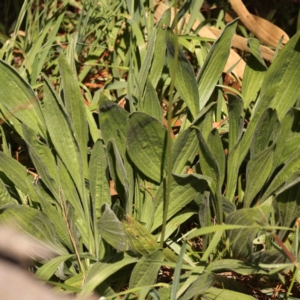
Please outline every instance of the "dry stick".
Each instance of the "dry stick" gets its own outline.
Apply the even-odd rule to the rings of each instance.
[[[61,187],[59,187],[59,198],[61,203],[60,203],[62,208],[63,214],[66,221],[67,227],[75,252],[76,256],[78,260],[79,265],[83,275],[83,278],[82,287],[85,281],[85,271],[81,262],[79,253],[77,248],[76,243],[71,230],[70,225],[67,214],[66,209],[66,204],[64,200],[63,202],[63,197],[64,199],[62,192]]]

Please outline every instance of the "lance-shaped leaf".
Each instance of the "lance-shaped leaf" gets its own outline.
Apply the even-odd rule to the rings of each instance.
[[[148,79],[146,83],[145,91],[144,95],[143,100],[140,106],[140,111],[146,113],[160,121],[162,124],[163,115],[161,106],[158,97],[157,93],[149,79]]]
[[[293,155],[286,163],[282,169],[276,174],[276,176],[271,183],[263,195],[261,199],[261,201],[263,201],[269,197],[271,195],[277,192],[279,192],[279,190],[289,179],[293,177],[294,174],[299,172],[300,166],[300,156],[299,147],[298,149]]]
[[[156,88],[158,82],[161,77],[161,74],[165,63],[166,43],[166,32],[168,32],[164,29],[170,25],[171,14],[171,10],[169,9],[164,12],[164,13],[161,18],[158,22],[156,26],[157,29],[155,43],[155,47],[153,56],[153,60],[151,66],[150,75],[149,73],[149,78],[154,88]]]
[[[251,54],[247,61],[243,79],[242,93],[243,95],[245,108],[249,107],[250,103],[256,99],[257,94],[261,87],[267,70],[267,68],[263,59],[260,52],[260,44],[258,40],[253,38],[248,38],[247,45],[250,50]]]
[[[41,177],[43,181],[58,201],[59,197],[59,192],[58,183],[59,181],[58,176],[58,172],[54,155],[48,147],[47,145],[38,140],[36,133],[30,128],[23,124],[23,128],[24,138],[27,144],[29,151],[30,156],[38,173],[39,177]]]
[[[185,102],[194,118],[198,115],[199,111],[199,99],[195,74],[191,65],[181,48],[177,44],[178,50],[178,57],[175,57],[176,42],[178,43],[174,34],[169,27],[167,30],[166,37],[167,52],[168,64],[172,77],[175,78],[175,86],[181,96]]]
[[[254,226],[259,226],[266,225],[272,208],[272,200],[271,198],[262,204],[258,206],[251,208],[246,208],[235,211],[227,215],[226,219],[226,223],[235,225]],[[242,259],[246,259],[251,255],[253,251],[253,247],[252,242],[255,238],[260,230],[259,228],[243,228],[239,229],[234,229],[229,231],[228,237],[232,246],[232,250],[236,258]]]
[[[0,80],[1,84],[0,95],[0,106],[4,106],[8,110],[10,114],[12,114],[19,120],[26,125],[31,128],[41,136],[45,138],[45,132],[44,123],[40,106],[36,97],[32,89],[17,72],[16,70],[15,70],[3,61],[0,61]],[[5,118],[9,119],[10,115],[8,114]]]
[[[74,251],[73,245],[71,240],[69,230],[68,232],[67,224],[66,220],[63,215],[62,210],[60,206],[57,202],[58,200],[55,201],[44,187],[43,185],[38,184],[36,187],[36,191],[37,193],[40,197],[40,203],[43,213],[45,213],[48,217],[54,226],[55,226],[56,232],[61,242],[72,251]]]
[[[145,255],[150,254],[157,250],[159,247],[156,237],[151,234],[147,229],[136,220],[128,215],[127,215],[125,220],[123,222],[123,227],[127,236],[130,250],[134,251],[142,255]]]
[[[163,262],[164,256],[164,254],[163,249],[158,249],[152,253],[148,255],[143,256],[138,262],[132,271],[129,283],[129,289],[137,287],[145,286],[149,286],[156,282],[157,277],[157,274],[161,266],[161,265],[156,262]]]
[[[118,149],[114,140],[113,139],[108,141],[107,146],[108,166],[109,164],[110,173],[114,182],[115,188],[115,189],[122,200],[126,203],[129,197],[129,183],[125,167]]]
[[[277,211],[280,225],[286,227],[293,227],[295,220],[299,217],[300,213],[300,185],[299,183],[277,195],[274,200],[274,205]],[[278,232],[279,238],[284,239],[288,234],[287,230],[282,230]]]
[[[196,134],[198,138],[200,152],[199,157],[201,170],[204,175],[207,176],[212,179],[211,184],[210,186],[213,193],[216,193],[219,186],[220,178],[220,168],[216,159],[210,149],[207,143],[203,137],[200,131],[196,129]]]
[[[200,99],[199,106],[200,110],[205,106],[209,99],[214,89],[216,84],[220,77],[223,71],[227,61],[230,52],[231,46],[231,41],[236,29],[237,24],[237,20],[227,24],[224,30],[220,36],[215,42],[212,47],[201,69],[197,79],[198,83],[198,92]]]
[[[37,204],[40,200],[33,187],[32,180],[27,174],[26,168],[22,165],[16,160],[6,155],[2,152],[0,150],[0,169],[13,183],[17,188],[21,190],[24,194],[29,196],[32,200],[37,202]]]
[[[110,204],[111,202],[109,183],[108,164],[103,144],[101,140],[97,140],[93,147],[89,163],[89,168],[90,190],[91,196],[93,200],[96,217],[99,218],[101,214],[100,209],[104,203]]]
[[[36,209],[24,206],[18,205],[10,205],[1,208],[0,220],[2,224],[4,222],[12,223],[20,229],[23,230],[36,238],[40,240],[56,246],[61,250],[66,251],[57,241],[57,238],[54,226],[46,215],[42,212]]]
[[[244,119],[243,114],[243,109],[244,105],[243,101],[239,98],[233,95],[229,94],[228,96],[229,112],[229,133],[228,131],[229,139],[229,143],[228,148],[229,154],[233,148],[237,143],[241,137],[243,132]]]
[[[270,108],[269,108],[264,111],[259,119],[255,130],[253,136],[250,147],[250,153],[251,157],[256,155],[267,148],[270,144],[275,142],[277,137],[280,130],[280,124],[278,120],[276,111]]]
[[[136,88],[134,94],[137,100],[138,99],[142,99],[142,97],[147,79],[151,65],[151,63],[153,59],[155,42],[157,30],[155,27],[149,40],[147,50],[144,61],[142,63],[141,69],[140,69]]]
[[[83,176],[82,160],[79,151],[78,144],[74,136],[70,123],[69,118],[66,112],[59,101],[47,80],[46,79],[44,87],[44,105],[45,107],[44,114],[48,131],[52,142],[54,146],[56,151],[73,179],[76,186],[79,191],[81,197],[83,200],[83,194],[84,180]]]
[[[196,174],[178,175],[173,174],[172,177],[170,198],[168,210],[167,219],[168,220],[172,217],[195,198],[198,194],[202,192],[207,188],[209,183],[210,183],[211,179],[205,176],[200,175]],[[160,186],[155,197],[156,204],[156,208],[154,216],[154,220],[151,231],[153,231],[162,225],[164,205],[164,200],[165,180]]]
[[[161,182],[166,173],[166,153],[165,149],[166,131],[162,124],[156,119],[144,113],[137,112],[132,114],[128,118],[127,148],[129,157],[136,166],[144,175],[157,182]]]
[[[79,86],[77,77],[72,68],[63,54],[61,54],[58,60],[59,68],[62,80],[63,94],[64,98],[64,102],[66,110],[71,122],[75,137],[76,138],[81,156],[82,163],[83,163],[84,174],[88,179],[87,164],[87,141],[88,137],[87,126],[87,120],[85,111],[84,102]]]
[[[252,157],[251,158],[247,165],[246,176],[246,187],[244,201],[244,207],[250,207],[252,201],[256,195],[260,192],[266,181],[270,177],[272,168],[273,162],[274,151],[275,145],[273,145],[268,148],[263,150]]]
[[[203,293],[202,297],[208,300],[212,300],[216,299],[223,300],[230,299],[249,300],[253,300],[257,299],[253,297],[252,296],[241,293],[234,291],[226,289],[220,289],[212,287],[211,287],[204,292],[206,293]]]
[[[86,278],[86,282],[81,291],[80,296],[84,297],[90,294],[95,288],[106,280],[110,276],[114,274],[121,269],[126,266],[138,262],[136,257],[125,256],[122,252],[109,259],[108,258],[102,262],[97,263],[92,266],[89,270]]]
[[[125,233],[123,229],[122,223],[119,220],[115,214],[111,209],[108,204],[105,203],[102,208],[103,212],[101,217],[97,222],[98,229],[101,236],[104,240],[117,250],[120,251],[125,251],[126,242],[126,238]]]
[[[52,277],[59,267],[60,266],[66,261],[69,259],[77,257],[74,255],[76,254],[67,254],[65,255],[61,255],[57,257],[53,258],[42,266],[42,267],[39,268],[35,274],[36,277],[41,280],[48,280]]]
[[[0,178],[0,207],[5,205],[8,204],[16,204],[18,203],[16,199],[12,198],[12,197],[9,193],[3,181]]]
[[[265,105],[265,100],[263,96],[267,90],[272,89],[272,95],[271,102],[266,101],[266,104],[277,110],[279,120],[281,121],[287,112],[294,104],[300,93],[300,87],[299,83],[300,71],[298,67],[298,63],[300,60],[300,32],[297,32],[289,41],[279,53],[278,55],[271,65],[265,77],[261,90],[261,94],[262,96],[259,102],[260,105]]]
[[[189,128],[178,135],[173,145],[172,162],[173,168],[172,172],[175,174],[181,174],[186,173],[187,168],[188,168],[192,165],[198,150],[198,140],[194,128]]]

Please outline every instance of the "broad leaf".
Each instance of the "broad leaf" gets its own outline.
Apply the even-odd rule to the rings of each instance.
[[[161,182],[166,173],[166,147],[165,143],[166,137],[166,131],[162,124],[156,119],[144,113],[136,112],[128,116],[127,148],[129,156],[132,161],[141,172],[151,179],[159,183]]]
[[[89,270],[87,276],[85,285],[84,285],[80,294],[83,297],[89,295],[95,288],[106,280],[109,276],[113,275],[122,268],[126,266],[137,262],[137,258],[128,256],[124,256],[124,254],[116,254],[114,258],[108,259],[107,257],[106,261],[100,262],[93,265]]]
[[[130,250],[134,251],[142,255],[146,255],[152,253],[159,248],[159,246],[156,240],[156,237],[151,234],[146,228],[133,218],[127,215],[125,220],[123,222],[123,227],[125,231],[126,235],[128,239],[129,245]]]
[[[235,225],[254,226],[261,226],[262,224],[266,225],[272,208],[272,200],[271,198],[262,204],[258,206],[251,208],[246,208],[235,211],[227,215],[226,219],[226,223]],[[229,230],[228,237],[232,245],[232,249],[235,258],[243,259],[247,259],[253,253],[252,243],[259,231],[259,228],[255,229],[251,228],[243,228],[239,229]]]
[[[300,185],[299,183],[277,195],[274,200],[274,205],[277,211],[278,216],[278,220],[281,226],[288,227],[293,227],[295,220],[299,217],[300,213]],[[280,231],[279,236],[282,240],[289,233],[286,231]]]
[[[254,198],[261,190],[265,183],[267,179],[271,174],[270,173],[272,169],[273,160],[274,152],[274,145],[258,153],[251,158],[247,165],[246,176],[246,186],[244,202],[244,207],[250,207],[251,203]]]
[[[12,223],[16,226],[21,230],[23,230],[39,240],[46,242],[57,247],[61,251],[66,252],[57,241],[57,238],[54,226],[46,215],[42,212],[36,209],[24,206],[18,205],[9,205],[0,209],[0,221],[1,223],[5,222]]]
[[[198,150],[198,140],[194,128],[189,128],[179,134],[173,145],[172,162],[173,168],[172,172],[175,174],[184,174],[187,170],[193,163]]]
[[[167,218],[168,220],[194,199],[197,195],[207,189],[210,182],[210,178],[198,174],[178,175],[172,174],[171,188],[170,199],[168,210]],[[156,204],[156,208],[154,216],[152,228],[151,230],[152,232],[162,225],[163,214],[164,206],[164,198],[165,180],[160,186],[155,197]]]
[[[104,204],[102,208],[103,212],[101,217],[97,222],[98,229],[100,234],[103,239],[117,250],[120,251],[124,251],[126,246],[125,239],[125,232],[124,232],[122,224],[108,205],[109,204]]]
[[[129,289],[139,287],[152,285],[156,281],[157,277],[157,274],[161,266],[161,265],[157,263],[157,262],[161,261],[163,264],[164,254],[164,253],[162,249],[158,249],[151,254],[143,256],[137,263],[132,272],[131,275],[129,283]]]
[[[41,136],[45,138],[45,132],[44,123],[40,106],[36,97],[32,89],[17,72],[16,70],[15,70],[3,61],[0,61],[0,80],[1,84],[0,95],[0,106],[4,107],[8,110],[10,114],[5,117],[9,119],[11,113],[19,120],[26,125],[31,128],[37,133]]]

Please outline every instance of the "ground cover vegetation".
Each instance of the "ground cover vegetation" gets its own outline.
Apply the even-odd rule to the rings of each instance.
[[[300,67],[300,43],[297,1],[279,1],[269,12],[267,5],[251,1],[247,7],[240,0],[222,1],[116,1],[26,0],[12,7],[9,1],[3,1],[0,29],[0,103],[1,125],[0,178],[0,223],[9,223],[56,248],[57,257],[37,261],[31,270],[36,277],[47,282],[63,293],[75,293],[82,298],[94,293],[107,299],[298,299],[300,278],[299,251],[300,175]]]

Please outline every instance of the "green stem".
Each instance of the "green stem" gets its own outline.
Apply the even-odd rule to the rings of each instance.
[[[172,117],[172,107],[174,86],[175,84],[176,72],[172,72],[171,77],[171,82],[169,95],[168,112],[168,117],[167,122],[168,126],[167,137],[167,158],[168,156],[167,163],[167,173],[165,189],[164,196],[164,207],[162,227],[160,245],[161,248],[163,248],[167,221],[168,210],[170,198],[171,189],[172,171],[172,127],[171,123]],[[178,43],[178,28],[176,24],[175,29],[175,51],[174,70],[177,70],[179,48]],[[177,0],[174,1],[175,14],[174,19],[177,25]]]

